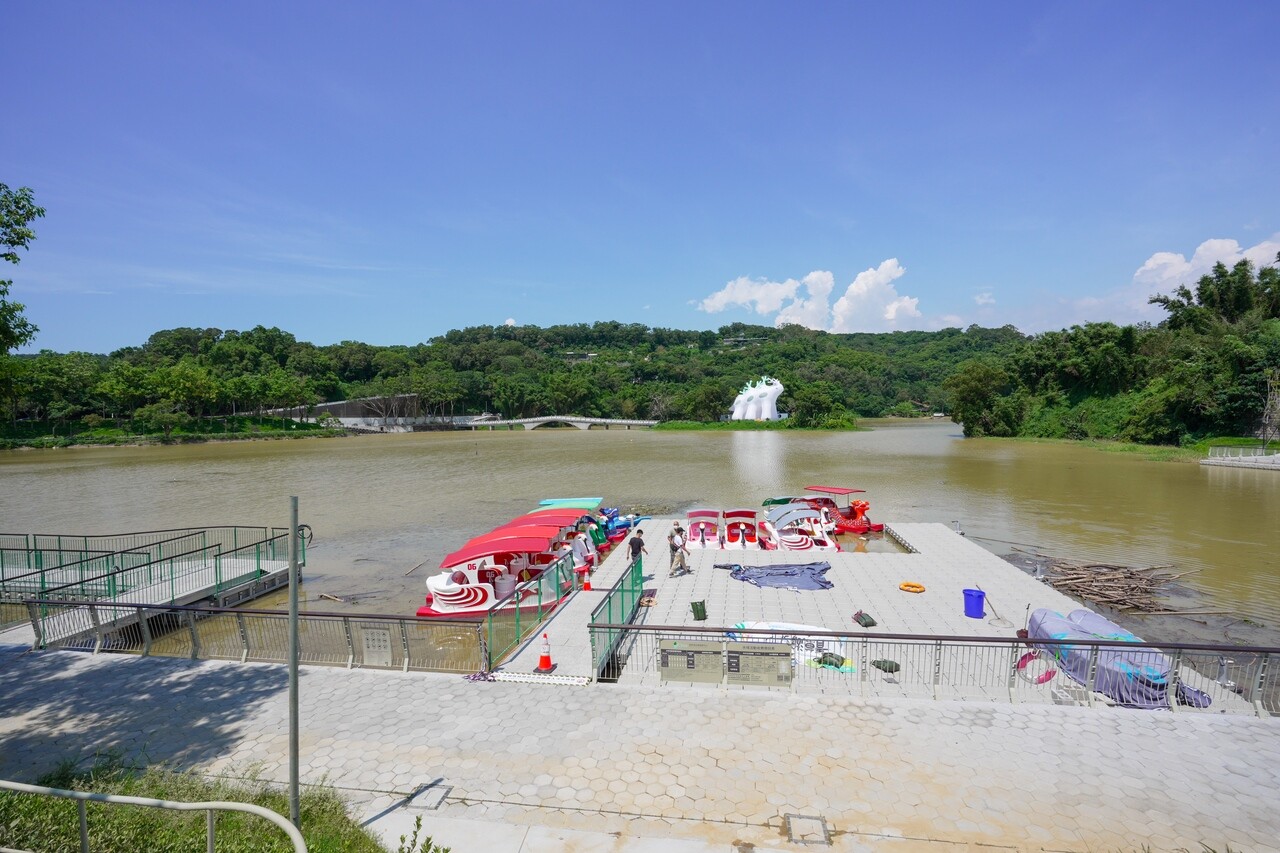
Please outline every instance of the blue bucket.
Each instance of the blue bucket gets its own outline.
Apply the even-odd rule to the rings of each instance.
[[[964,612],[966,617],[979,619],[984,618],[985,592],[977,589],[963,589],[964,601]]]

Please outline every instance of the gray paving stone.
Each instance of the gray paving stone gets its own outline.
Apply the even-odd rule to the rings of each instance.
[[[610,686],[572,689],[513,683],[466,684],[445,676],[309,668],[302,693],[304,781],[381,794],[384,803],[438,777],[454,789],[436,838],[462,852],[472,840],[525,839],[530,826],[547,833],[557,826],[698,844],[750,841],[763,849],[792,849],[778,843],[781,813],[817,813],[844,825],[837,850],[871,849],[893,838],[922,838],[941,843],[1081,850],[1135,849],[1155,837],[1172,846],[1265,849],[1280,835],[1280,820],[1267,793],[1280,789],[1276,760],[1280,721],[1252,718],[1159,714],[1040,705],[990,707],[894,699]],[[147,758],[202,772],[244,773],[255,767],[265,781],[283,783],[287,763],[286,694],[278,667],[57,653],[0,654],[0,778],[30,780],[59,759],[120,746],[146,750]],[[121,701],[162,690],[164,701]],[[463,796],[493,800],[489,805],[456,803]],[[467,835],[472,822],[494,831]],[[605,850],[627,850],[620,836]]]

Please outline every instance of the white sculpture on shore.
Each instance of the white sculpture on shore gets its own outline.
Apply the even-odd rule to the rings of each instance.
[[[780,419],[776,404],[778,398],[785,390],[783,385],[777,380],[763,375],[758,383],[748,382],[734,401],[731,420],[766,420],[771,421]]]

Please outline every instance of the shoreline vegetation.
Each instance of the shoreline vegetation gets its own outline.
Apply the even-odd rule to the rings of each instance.
[[[0,450],[39,450],[99,447],[139,447],[228,442],[347,437],[358,433],[347,429],[308,422],[282,421],[279,417],[236,416],[208,419],[203,423],[175,429],[168,436],[161,431],[137,432],[125,427],[76,422],[61,426],[67,434],[58,434],[59,425],[46,422],[25,423],[20,430],[9,424],[0,424]],[[1027,436],[999,437],[972,437],[984,441],[1003,441],[1084,447],[1101,452],[1131,454],[1150,461],[1163,462],[1195,463],[1206,456],[1210,447],[1226,446],[1255,447],[1264,444],[1260,438],[1210,437],[1186,446],[1153,445],[1099,438],[1074,439]],[[658,431],[871,431],[880,426],[937,423],[939,419],[899,416],[861,419],[841,418],[837,421],[810,426],[797,426],[790,418],[777,421],[724,421],[706,422],[679,420],[662,422],[651,428]],[[404,433],[368,433],[372,435],[399,435]]]
[[[45,422],[27,422],[20,424],[0,424],[0,450],[27,450],[109,446],[125,447],[262,440],[286,440],[319,437],[340,437],[350,434],[347,430],[331,428],[316,424],[282,420],[278,417],[233,416],[224,418],[216,418],[174,427],[167,433],[162,429],[140,432],[138,424],[115,425],[100,419],[91,423],[79,421],[61,425]]]

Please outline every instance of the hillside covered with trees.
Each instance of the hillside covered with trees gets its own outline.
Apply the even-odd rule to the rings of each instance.
[[[964,424],[965,435],[1114,438],[1149,444],[1180,444],[1211,436],[1244,436],[1256,431],[1266,402],[1268,378],[1280,369],[1280,272],[1274,264],[1257,271],[1244,259],[1230,269],[1220,263],[1192,287],[1180,286],[1171,296],[1155,295],[1149,301],[1164,308],[1168,317],[1156,326],[1097,323],[1037,335],[1001,355],[983,356],[964,362],[945,383],[954,419]]]
[[[834,335],[793,326],[780,329],[734,324],[716,332],[675,330],[608,322],[549,327],[511,326],[465,328],[413,346],[377,346],[351,341],[318,347],[277,328],[257,327],[247,331],[183,328],[155,332],[145,343],[105,355],[49,352],[5,358],[0,391],[11,425],[24,421],[46,424],[56,433],[105,420],[163,424],[167,415],[198,421],[337,400],[417,394],[421,414],[453,415],[489,411],[513,418],[551,414],[714,421],[726,414],[742,384],[765,373],[780,379],[788,389],[780,404],[798,426],[841,426],[860,416],[921,413],[945,408],[944,380],[960,362],[977,357],[1001,358],[1024,340],[1014,328]]]

